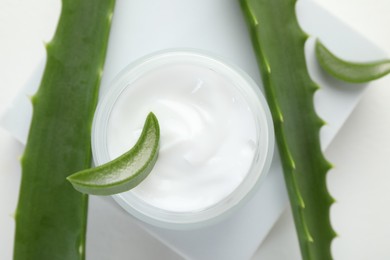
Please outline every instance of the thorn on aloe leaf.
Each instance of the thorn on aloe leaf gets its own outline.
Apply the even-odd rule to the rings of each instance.
[[[334,166],[331,162],[327,161],[326,160],[326,164],[327,170],[333,169],[334,167]]]
[[[312,84],[313,93],[319,90],[320,88],[321,87],[317,84]]]
[[[329,198],[330,204],[333,204],[337,202],[335,198],[333,196],[329,195]]]
[[[23,163],[24,157],[23,155],[22,155],[18,157],[19,162],[22,163]]]
[[[47,42],[43,41],[43,43],[45,48],[47,52],[51,49],[53,45],[53,41],[52,40]]]
[[[109,23],[111,24],[112,19],[113,15],[113,12],[109,12],[107,16],[108,22]]]
[[[317,117],[317,123],[320,128],[323,126],[324,126],[328,123],[321,118],[322,117]]]
[[[300,214],[302,222],[303,229],[305,236],[305,237],[309,243],[313,243],[314,241],[313,237],[312,236],[309,231],[307,224],[307,222],[306,222],[302,211],[298,214]]]
[[[101,79],[103,75],[103,68],[99,68],[98,71],[98,75],[99,79]]]

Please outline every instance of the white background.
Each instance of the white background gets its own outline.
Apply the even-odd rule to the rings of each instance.
[[[326,152],[326,156],[336,166],[328,175],[329,189],[338,202],[332,208],[331,216],[334,227],[339,235],[332,247],[334,258],[342,260],[354,260],[364,259],[386,260],[390,258],[390,168],[387,164],[390,160],[390,75],[372,84],[355,110]],[[0,114],[28,79],[44,51],[43,42],[50,40],[58,15],[56,11],[61,1],[45,0],[0,0]],[[346,23],[370,39],[390,55],[390,0],[316,0]],[[14,229],[12,214],[15,207],[3,205],[16,205],[16,197],[9,194],[14,194],[19,185],[19,178],[10,178],[10,175],[20,175],[18,158],[21,154],[23,147],[15,141],[4,131],[0,129],[0,222],[0,259],[9,259],[12,251],[12,240],[2,235]],[[288,208],[255,255],[254,259],[277,260],[300,259],[294,228],[290,212]],[[142,232],[135,224],[130,235],[133,243],[126,246],[134,247],[133,259],[179,259],[175,254],[148,235],[136,236]]]

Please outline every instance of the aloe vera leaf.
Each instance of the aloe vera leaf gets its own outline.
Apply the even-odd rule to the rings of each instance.
[[[390,60],[383,60],[371,62],[363,63],[359,63],[347,61],[343,60],[336,56],[328,49],[317,39],[315,48],[316,52],[316,56],[319,63],[324,70],[334,77],[347,82],[356,83],[361,83],[366,82],[380,78],[390,73]]]
[[[333,200],[327,191],[326,182],[326,174],[331,167],[321,151],[319,136],[319,131],[324,122],[315,113],[313,101],[313,94],[319,88],[311,79],[308,73],[305,60],[304,47],[307,36],[300,28],[295,13],[296,0],[241,0],[241,5],[249,26],[253,44],[260,67],[260,71],[265,88],[265,92],[272,114],[275,127],[276,137],[281,157],[284,175],[303,259],[331,259],[330,244],[335,235],[330,222],[329,210]]]
[[[127,191],[135,187],[147,177],[152,170],[156,162],[158,155],[159,141],[160,133],[158,121],[156,117],[153,113],[149,113],[146,120],[140,137],[135,145],[127,152],[115,159],[95,168],[88,169],[77,172],[71,175],[67,178],[72,184],[75,189],[83,193],[98,195],[111,195]]]
[[[32,97],[33,113],[28,139],[21,162],[22,166],[22,178],[17,209],[15,214],[16,224],[14,251],[14,260],[60,260],[85,259],[85,240],[88,196],[74,190],[66,178],[71,173],[89,167],[91,162],[90,139],[91,122],[97,101],[99,85],[104,62],[114,4],[115,0],[63,0],[60,18],[54,37],[47,45],[47,62],[40,86],[36,94]]]

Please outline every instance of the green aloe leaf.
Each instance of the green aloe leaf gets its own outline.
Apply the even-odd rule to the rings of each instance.
[[[335,234],[331,226],[329,212],[333,200],[327,191],[326,182],[326,175],[331,166],[324,157],[320,146],[319,131],[324,123],[315,112],[313,101],[313,96],[318,87],[311,79],[307,70],[304,51],[304,45],[308,36],[302,31],[297,21],[295,10],[296,0],[241,0],[241,5],[248,22],[253,44],[257,57],[266,95],[272,114],[274,122],[277,142],[282,162],[286,185],[295,222],[302,258],[306,260],[331,259],[331,253],[330,246]]]
[[[17,209],[15,214],[16,224],[14,251],[14,260],[72,260],[85,258],[85,239],[88,201],[87,195],[76,192],[66,178],[71,173],[90,167],[91,162],[90,133],[93,115],[97,101],[99,86],[102,72],[115,0],[63,0],[60,18],[54,37],[47,45],[47,62],[39,89],[32,99],[33,113],[28,139],[22,159],[22,178]]]
[[[160,134],[158,121],[154,114],[150,113],[147,117],[140,137],[135,145],[127,152],[115,159],[95,168],[87,169],[73,174],[67,178],[71,182],[75,189],[81,192],[96,195],[110,195],[127,191],[136,186],[146,178],[153,168],[156,162],[158,156],[159,138]]]
[[[322,68],[327,72],[334,77],[347,82],[356,83],[361,83],[366,82],[380,78],[390,73],[390,60],[384,60],[365,63],[359,63],[347,61],[341,59],[336,56],[328,49],[317,39],[315,48],[316,50],[316,56]]]

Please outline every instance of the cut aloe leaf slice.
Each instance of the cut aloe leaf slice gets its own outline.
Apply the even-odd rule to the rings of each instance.
[[[111,195],[127,191],[135,187],[146,178],[153,168],[156,162],[158,156],[160,132],[157,118],[152,112],[147,117],[140,137],[135,145],[130,150],[119,157],[107,163],[97,167],[77,172],[67,178],[71,183],[75,189],[83,193],[95,195]]]
[[[361,83],[366,82],[377,79],[390,73],[390,60],[384,60],[372,62],[364,63],[358,63],[346,61],[341,59],[336,56],[328,49],[317,39],[315,48],[316,50],[316,55],[320,65],[327,72],[334,77],[347,82],[356,83]]]

